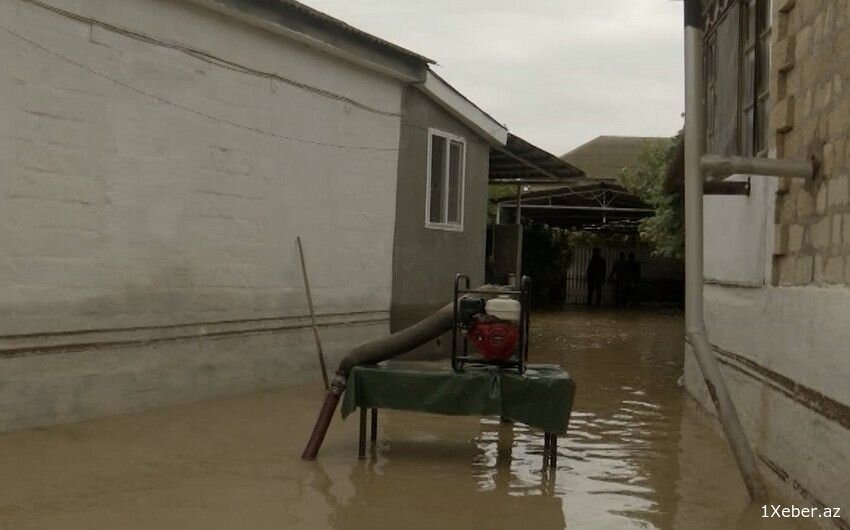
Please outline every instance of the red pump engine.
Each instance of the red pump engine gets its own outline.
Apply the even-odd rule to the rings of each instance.
[[[511,322],[489,318],[482,318],[478,317],[467,331],[467,338],[486,359],[500,361],[509,359],[515,353],[519,338],[519,328]]]
[[[519,289],[512,286],[506,286],[496,289],[469,290],[469,279],[464,275],[456,275],[455,282],[454,324],[452,330],[452,367],[455,372],[463,372],[465,365],[476,366],[494,365],[503,370],[515,368],[521,373],[525,372],[528,343],[527,339],[528,321],[529,289],[530,281],[526,276],[521,279]],[[477,354],[470,355],[467,348],[470,343]]]

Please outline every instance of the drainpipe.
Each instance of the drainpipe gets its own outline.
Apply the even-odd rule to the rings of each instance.
[[[700,161],[705,149],[702,64],[703,25],[701,0],[685,0],[684,8],[685,22],[685,97],[686,101],[685,126],[685,248],[686,288],[685,314],[686,332],[717,413],[752,501],[761,502],[766,501],[766,492],[752,451],[720,370],[717,360],[706,335],[703,311],[703,175]]]

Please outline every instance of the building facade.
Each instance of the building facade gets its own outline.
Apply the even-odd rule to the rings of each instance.
[[[465,138],[467,181],[464,233],[483,239],[484,226],[472,201],[487,201],[478,173],[485,170],[476,137],[427,106],[428,96],[450,108],[460,104],[410,87],[428,84],[428,60],[290,0],[271,3],[258,0],[120,0],[100,2],[8,0],[0,4],[0,270],[0,431],[71,421],[320,378],[295,238],[302,237],[318,320],[330,369],[350,347],[388,333],[394,286],[406,283],[394,275],[401,255],[417,254],[396,237],[398,183],[410,166],[421,176],[426,137],[402,124],[407,114],[419,125]],[[427,241],[429,256],[466,247]],[[473,243],[465,256],[484,264]],[[415,219],[424,231],[424,214],[420,206]],[[475,268],[465,263],[444,266],[453,269]]]
[[[767,482],[796,503],[843,508],[850,505],[850,291],[850,197],[848,193],[850,122],[850,5],[845,1],[811,0],[720,0],[706,3],[705,65],[707,145],[709,153],[801,159],[815,158],[821,163],[815,178],[808,182],[741,176],[737,180],[751,180],[750,195],[705,197],[705,296],[706,326]],[[686,387],[708,408],[712,407],[694,358],[686,355]],[[824,527],[849,528],[847,513],[841,519],[817,520]]]
[[[474,286],[484,282],[490,148],[494,145],[505,145],[508,130],[466,100],[440,78],[429,72],[425,84],[408,87],[403,96],[398,175],[396,223],[393,250],[393,280],[391,318],[391,331],[399,331],[422,319],[452,300],[455,274],[467,274]],[[415,355],[447,355],[450,351],[450,340],[444,337],[418,350]]]

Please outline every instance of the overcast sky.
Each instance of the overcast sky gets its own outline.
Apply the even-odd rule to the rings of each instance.
[[[435,71],[514,133],[558,155],[602,134],[643,136],[672,135],[681,127],[683,106],[682,2],[665,0],[302,0],[307,4],[352,25],[435,60]]]

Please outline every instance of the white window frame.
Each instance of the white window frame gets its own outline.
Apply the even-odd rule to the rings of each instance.
[[[425,215],[425,224],[426,228],[459,232],[464,230],[465,202],[465,181],[467,150],[467,143],[464,137],[456,135],[434,128],[428,128],[428,134],[427,155]],[[446,222],[437,223],[430,220],[432,163],[433,136],[439,136],[446,139],[447,156],[445,156],[445,167],[443,173],[443,203]],[[458,222],[447,222],[449,189],[450,146],[452,141],[462,144],[462,154],[460,162],[459,218]]]

